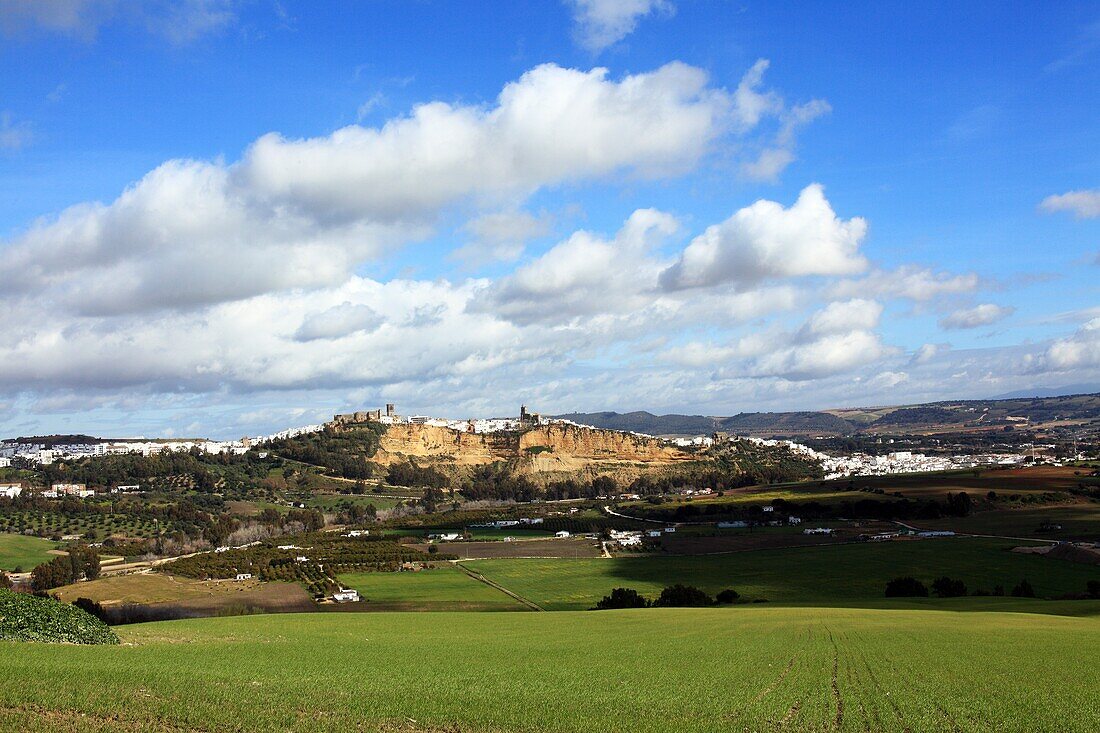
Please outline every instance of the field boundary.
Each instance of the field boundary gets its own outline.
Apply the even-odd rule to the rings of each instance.
[[[489,579],[483,575],[466,567],[460,562],[455,562],[455,566],[461,569],[466,575],[491,587],[511,597],[532,610],[541,612],[547,610],[530,600],[521,596]]]

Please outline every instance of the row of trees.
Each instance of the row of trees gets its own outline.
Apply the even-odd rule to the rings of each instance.
[[[603,597],[595,606],[595,610],[660,607],[702,607],[731,604],[737,601],[741,595],[733,589],[728,588],[720,592],[713,598],[697,587],[677,584],[663,589],[656,599],[651,600],[643,596],[634,589],[626,588],[614,588],[610,595]]]
[[[893,579],[886,584],[885,597],[930,597],[929,588],[921,581],[911,576],[906,576]],[[968,595],[967,585],[961,580],[941,576],[933,581],[931,591],[936,596],[942,598],[959,597]],[[1011,597],[1035,597],[1035,590],[1027,579],[1023,579],[1012,588]],[[1005,591],[1003,585],[996,585],[992,590],[978,589],[973,592],[973,596],[1005,596]]]

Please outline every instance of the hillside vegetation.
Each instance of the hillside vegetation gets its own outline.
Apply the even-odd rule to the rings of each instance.
[[[102,621],[74,606],[54,600],[0,589],[0,641],[63,642],[73,644],[118,644],[118,638]]]

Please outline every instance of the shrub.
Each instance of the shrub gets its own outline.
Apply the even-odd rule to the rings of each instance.
[[[918,580],[910,576],[906,576],[893,579],[887,583],[885,591],[885,597],[926,597],[929,595],[927,587]]]
[[[60,642],[80,644],[118,644],[118,638],[103,622],[77,607],[49,598],[41,598],[0,589],[0,641],[23,641]]]
[[[700,607],[714,605],[714,600],[703,591],[695,587],[678,584],[665,588],[653,605],[657,607]]]
[[[627,588],[614,588],[610,595],[603,598],[596,604],[596,609],[600,610],[630,608],[645,608],[651,605],[649,600],[639,594],[636,590]]]
[[[1011,595],[1015,597],[1020,597],[1035,598],[1035,591],[1029,582],[1025,578],[1012,589]]]
[[[741,596],[738,592],[731,588],[728,588],[718,593],[715,600],[720,604],[732,604]]]
[[[943,576],[933,581],[932,590],[938,597],[943,598],[959,597],[967,595],[967,589],[965,583],[960,580],[956,580]]]

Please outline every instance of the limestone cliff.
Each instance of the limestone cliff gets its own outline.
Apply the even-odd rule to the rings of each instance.
[[[630,464],[657,466],[697,459],[694,455],[659,440],[616,431],[589,428],[559,423],[553,423],[528,429],[520,433],[474,434],[441,427],[406,424],[390,426],[382,437],[375,461],[384,464],[403,461],[411,458],[424,465],[445,464],[456,466],[474,466],[502,461],[511,463],[517,471],[535,474],[584,471],[623,467]]]

